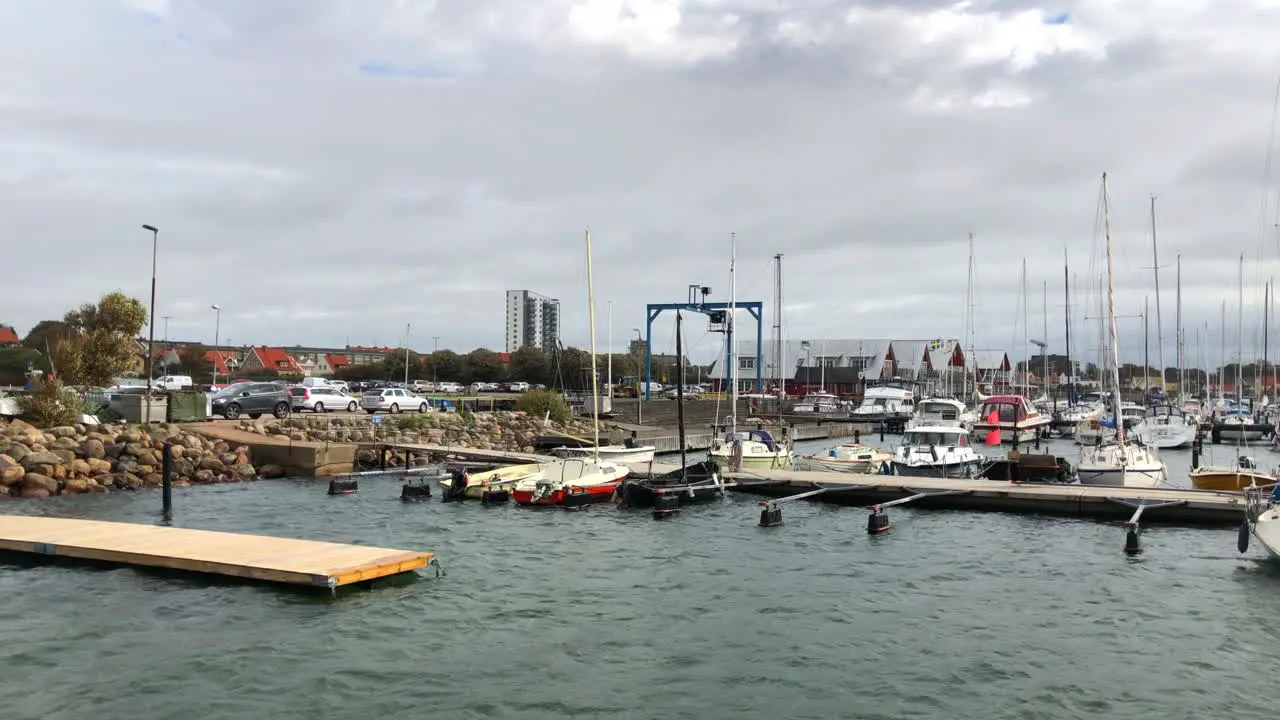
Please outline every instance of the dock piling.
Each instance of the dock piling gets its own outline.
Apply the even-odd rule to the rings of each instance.
[[[1125,524],[1126,534],[1124,552],[1130,556],[1142,553],[1141,540],[1142,529],[1140,523],[1141,518],[1145,510],[1176,506],[1187,504],[1185,500],[1174,500],[1168,501],[1144,499],[1133,500],[1129,499],[1108,497],[1106,500],[1136,509],[1134,513]]]
[[[829,488],[819,488],[798,494],[761,502],[762,509],[759,523],[761,527],[771,527],[783,524],[781,510],[777,505],[781,503],[816,496],[828,492]]]
[[[172,512],[172,485],[173,463],[173,449],[171,443],[167,442],[162,447],[162,511],[165,521],[171,520]]]
[[[916,491],[911,495],[868,507],[871,513],[868,519],[867,528],[868,534],[877,534],[891,530],[891,524],[885,509],[893,506],[904,505],[922,498],[947,495],[966,494],[971,491],[947,489],[948,490]]]

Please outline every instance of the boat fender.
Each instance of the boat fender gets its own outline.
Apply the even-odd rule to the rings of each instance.
[[[880,474],[885,475],[892,475],[892,467],[889,461],[885,460],[887,461],[882,461],[880,468]]]
[[[929,449],[932,460],[936,463],[938,459],[937,451],[935,446],[931,444]]]
[[[1243,553],[1247,551],[1249,546],[1249,541],[1250,529],[1248,521],[1246,520],[1241,523],[1238,532],[1237,548],[1239,552]]]

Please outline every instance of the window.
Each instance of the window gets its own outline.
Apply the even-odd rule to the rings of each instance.
[[[278,368],[285,369],[289,369],[289,363],[285,360],[279,360],[276,364]]]
[[[755,370],[755,357],[739,357],[739,370]]]

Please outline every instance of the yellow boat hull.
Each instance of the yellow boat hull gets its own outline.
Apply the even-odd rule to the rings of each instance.
[[[1277,481],[1275,477],[1262,472],[1243,469],[1215,468],[1202,468],[1191,471],[1190,476],[1193,487],[1202,490],[1208,490],[1241,492],[1251,486],[1264,487],[1274,485]]]

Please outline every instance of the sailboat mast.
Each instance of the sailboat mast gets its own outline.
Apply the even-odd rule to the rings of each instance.
[[[1265,392],[1267,381],[1267,359],[1269,347],[1269,335],[1268,331],[1271,282],[1269,280],[1264,287],[1263,326],[1263,347],[1262,370],[1262,378],[1258,385],[1257,394],[1260,402],[1262,396]]]
[[[607,396],[610,401],[610,412],[612,409],[613,390],[612,373],[612,359],[613,355],[612,334],[612,313],[613,301],[609,300],[607,306],[607,382],[606,386]]]
[[[586,229],[585,236],[587,269],[588,309],[590,329],[591,357],[592,406],[594,459],[599,462],[599,411],[598,364],[596,342],[596,330],[595,303],[592,264],[591,239],[589,229]]]
[[[1219,374],[1219,400],[1225,400],[1225,368],[1227,363],[1226,310],[1226,300],[1222,300],[1221,317],[1220,342],[1221,348],[1220,352],[1221,360],[1221,364]]]
[[[781,408],[781,400],[785,395],[784,356],[782,334],[782,299],[781,294],[782,252],[774,255],[775,264],[774,321],[774,341],[775,345],[774,358],[775,375],[778,382],[779,394],[779,408]]]
[[[1236,400],[1238,405],[1242,402],[1243,340],[1242,324],[1243,318],[1243,276],[1244,254],[1242,253],[1240,257],[1238,276],[1238,291],[1239,295],[1238,304],[1238,320],[1237,329],[1238,351],[1238,359],[1236,371]]]
[[[1042,302],[1043,324],[1043,342],[1045,343],[1041,348],[1043,371],[1043,376],[1042,381],[1044,394],[1048,399],[1049,393],[1049,365],[1047,349],[1048,330],[1047,293],[1047,280],[1042,282]]]
[[[731,400],[730,431],[736,436],[737,422],[736,414],[738,398],[737,375],[738,356],[735,337],[736,301],[736,233],[731,233],[730,293],[729,312],[727,318],[728,337],[730,346]]]
[[[1117,443],[1122,446],[1125,440],[1123,423],[1121,413],[1121,398],[1118,349],[1118,333],[1116,315],[1115,294],[1112,264],[1112,249],[1110,229],[1110,208],[1106,180],[1106,173],[1102,174],[1102,197],[1104,208],[1104,226],[1107,272],[1107,292],[1112,390],[1112,399]]]
[[[1066,247],[1064,244],[1064,285],[1065,307],[1064,315],[1066,363],[1069,386],[1067,391],[1068,405],[1073,407],[1075,394],[1071,389],[1074,385],[1075,371],[1071,356],[1071,312],[1069,266]]]
[[[1183,343],[1181,281],[1181,258],[1180,253],[1177,255],[1176,272],[1176,343],[1177,365],[1177,395],[1179,406],[1183,403],[1184,392],[1183,387],[1184,382],[1183,369]]]
[[[1164,345],[1163,341],[1160,290],[1160,270],[1156,237],[1156,217],[1155,204],[1156,198],[1152,194],[1150,206],[1153,256],[1153,264],[1155,291],[1157,330],[1157,359],[1159,366],[1160,389],[1163,393],[1165,387],[1165,362],[1163,353]]]
[[[967,295],[966,302],[967,309],[966,322],[966,339],[969,345],[965,358],[966,363],[973,367],[974,392],[977,391],[977,374],[976,360],[974,356],[976,341],[976,319],[974,311],[973,294],[974,274],[974,241],[973,234],[969,232],[969,249]],[[967,403],[972,399],[968,397],[968,389],[969,372],[962,372],[962,400]]]
[[[680,446],[681,472],[682,482],[687,482],[687,450],[684,403],[685,368],[683,360],[682,329],[682,315],[679,309],[676,309],[676,350],[678,370],[677,375],[677,406],[678,440]]]
[[[1022,289],[1023,328],[1024,360],[1023,364],[1024,372],[1024,391],[1028,397],[1031,397],[1029,378],[1030,373],[1029,328],[1029,297],[1027,291],[1027,280],[1026,261],[1025,256],[1022,260],[1022,278],[1021,283]]]
[[[1151,384],[1150,372],[1149,313],[1150,308],[1149,297],[1144,297],[1143,325],[1144,337],[1144,404],[1150,396]]]

